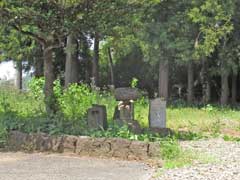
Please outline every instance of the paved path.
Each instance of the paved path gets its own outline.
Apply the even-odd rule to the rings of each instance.
[[[153,172],[149,167],[141,163],[135,162],[130,162],[110,160],[104,160],[89,158],[80,158],[68,156],[56,155],[35,154],[13,153],[0,153],[0,180],[148,180]]]

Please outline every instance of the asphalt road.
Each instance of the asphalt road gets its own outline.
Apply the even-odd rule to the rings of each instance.
[[[147,166],[141,163],[137,162],[128,162],[124,161],[108,160],[89,158],[85,157],[83,158],[68,156],[58,155],[54,154],[49,155],[43,154],[35,154],[13,153],[0,153],[0,180],[146,180],[150,179],[153,170]]]

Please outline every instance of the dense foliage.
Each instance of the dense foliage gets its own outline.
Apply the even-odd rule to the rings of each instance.
[[[239,37],[239,2],[235,0],[226,1],[222,0],[169,0],[165,1],[159,0],[153,0],[149,1],[123,0],[99,1],[101,0],[85,1],[76,0],[72,1],[33,1],[19,0],[17,1],[1,1],[0,6],[1,23],[0,30],[1,36],[0,47],[2,60],[12,59],[17,61],[17,66],[21,72],[21,62],[25,61],[28,65],[23,67],[27,70],[34,66],[36,78],[44,74],[46,82],[44,90],[46,107],[48,114],[55,113],[58,107],[53,88],[55,79],[60,78],[60,84],[66,87],[72,83],[84,82],[90,84],[92,80],[96,86],[103,87],[108,85],[123,86],[130,86],[132,77],[139,79],[139,88],[147,91],[150,98],[156,94],[167,99],[178,98],[186,100],[190,103],[201,103],[205,104],[212,101],[219,101],[223,106],[230,103],[234,104],[238,101],[239,95],[238,91],[239,53],[238,41]]]

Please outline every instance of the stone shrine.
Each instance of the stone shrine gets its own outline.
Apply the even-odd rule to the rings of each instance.
[[[115,91],[115,97],[117,101],[120,101],[117,108],[115,110],[115,115],[114,119],[121,122],[119,122],[117,123],[124,124],[124,122],[129,122],[133,120],[134,120],[134,100],[137,100],[139,96],[138,90],[134,88],[117,88]],[[116,112],[117,111],[119,112]]]
[[[114,118],[115,123],[119,126],[123,126],[124,124],[128,125],[131,130],[136,133],[140,133],[142,131],[140,126],[138,122],[134,119],[134,100],[136,100],[141,96],[136,88],[117,88],[115,91],[115,97],[117,101],[120,101],[118,105],[115,109]]]

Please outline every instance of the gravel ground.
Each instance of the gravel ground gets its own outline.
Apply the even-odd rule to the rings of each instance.
[[[215,157],[213,158],[217,160],[211,163],[207,164],[196,164],[190,167],[186,167],[168,170],[163,170],[160,176],[154,179],[155,180],[213,180],[240,180],[240,142],[227,142],[221,139],[211,139],[209,140],[193,141],[189,141],[181,142],[181,146],[186,149],[196,150],[205,154],[208,156]]]
[[[35,154],[13,153],[0,153],[0,180],[146,180],[150,178],[153,172],[149,167],[141,163],[137,162],[131,162],[111,160],[98,159],[90,158],[81,158],[68,156],[56,155]]]

